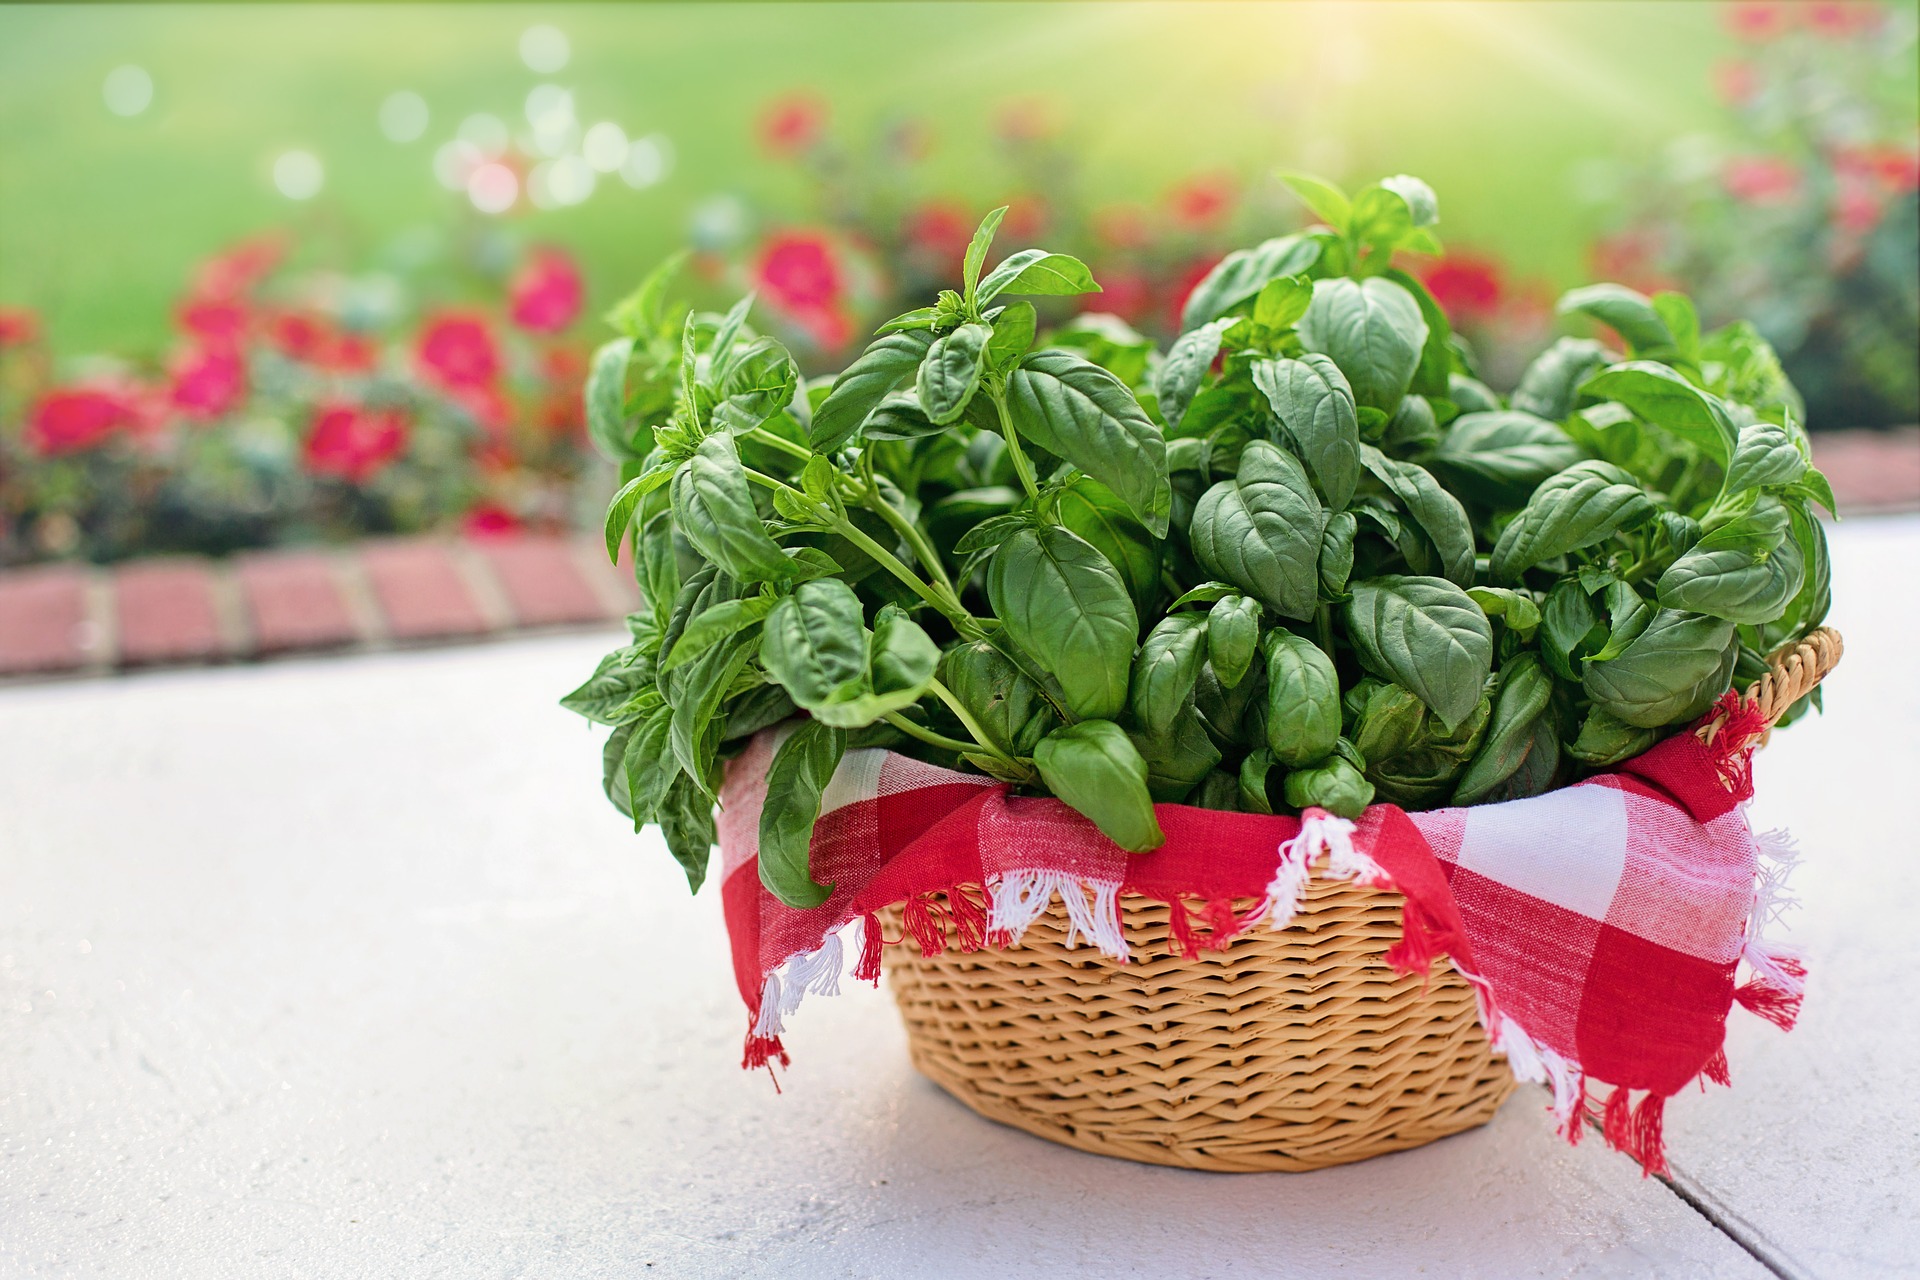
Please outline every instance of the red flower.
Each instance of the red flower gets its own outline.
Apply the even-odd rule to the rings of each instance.
[[[1181,327],[1181,318],[1186,302],[1194,290],[1219,262],[1220,258],[1216,256],[1195,259],[1176,280],[1169,295],[1168,329],[1178,332]]]
[[[1470,253],[1455,252],[1429,269],[1423,276],[1423,282],[1442,310],[1453,316],[1471,319],[1485,319],[1499,310],[1506,293],[1502,269],[1495,260]]]
[[[1169,209],[1176,221],[1192,229],[1204,229],[1214,225],[1228,212],[1234,196],[1233,182],[1223,174],[1194,176],[1173,189],[1168,196]]]
[[[193,292],[200,298],[234,298],[248,293],[278,264],[285,251],[285,240],[278,236],[261,236],[240,243],[203,263],[196,275]]]
[[[501,372],[501,358],[493,333],[483,317],[467,313],[447,313],[433,318],[419,337],[417,358],[425,377],[448,391],[489,386]]]
[[[1772,156],[1756,156],[1736,159],[1728,163],[1722,180],[1728,193],[1738,200],[1749,204],[1776,205],[1789,201],[1798,192],[1801,181],[1799,170],[1789,162]]]
[[[190,349],[176,360],[171,370],[169,397],[171,404],[191,418],[206,421],[221,417],[240,403],[245,394],[247,373],[245,364],[238,351],[217,347]]]
[[[1806,6],[1803,17],[1808,28],[1821,35],[1836,38],[1844,38],[1876,28],[1881,16],[1874,5],[1861,3],[1849,3],[1844,0],[1821,0]]]
[[[1892,144],[1882,144],[1865,147],[1845,149],[1834,156],[1835,168],[1892,192],[1903,192],[1920,187],[1920,150]]]
[[[1738,108],[1748,103],[1759,90],[1759,75],[1751,62],[1738,59],[1728,59],[1716,64],[1713,74],[1716,91],[1723,103],[1730,107]]]
[[[548,381],[574,390],[587,371],[587,361],[584,353],[577,348],[569,345],[556,343],[545,348],[540,354],[541,375]]]
[[[1755,42],[1769,41],[1781,35],[1793,19],[1790,6],[1777,0],[1743,0],[1727,6],[1723,13],[1723,21],[1728,31],[1737,38]]]
[[[353,403],[334,403],[318,407],[304,448],[308,467],[316,474],[334,476],[354,484],[363,484],[406,450],[410,433],[410,417],[398,408],[374,410]]]
[[[580,314],[584,301],[584,288],[581,275],[571,258],[562,250],[547,248],[536,251],[529,262],[517,273],[510,287],[512,321],[523,329],[539,333],[558,333],[570,326]]]
[[[908,216],[904,229],[906,241],[915,249],[938,259],[958,259],[969,245],[975,227],[965,208],[950,200],[935,200],[922,205]]]
[[[758,289],[778,308],[797,315],[834,308],[843,298],[845,282],[831,242],[824,235],[809,231],[778,232],[764,243],[754,273]]]
[[[1884,207],[1876,193],[1864,185],[1856,182],[1841,182],[1832,207],[1832,226],[1843,234],[1857,236],[1871,231],[1878,224]]]
[[[303,312],[281,312],[271,317],[266,323],[266,336],[271,345],[288,358],[323,369],[344,372],[366,372],[377,363],[378,349],[366,336],[340,330],[325,316]]]
[[[462,522],[462,530],[465,536],[478,539],[514,535],[524,531],[524,522],[510,510],[496,503],[482,502],[469,509]]]
[[[759,141],[765,150],[776,156],[791,157],[810,149],[821,140],[828,114],[827,104],[809,91],[797,91],[772,100],[761,114],[758,126]]]
[[[192,297],[177,310],[176,317],[181,329],[206,346],[230,349],[244,341],[250,324],[249,311],[243,303],[228,298]]]
[[[450,398],[484,430],[490,433],[502,432],[511,422],[512,416],[509,404],[495,384],[449,388],[447,392]]]
[[[1093,309],[1109,312],[1136,324],[1145,317],[1151,305],[1151,283],[1143,272],[1127,267],[1107,265],[1097,275],[1103,290],[1093,303]]]
[[[128,396],[115,389],[100,387],[76,387],[50,391],[35,404],[28,415],[25,440],[38,455],[50,457],[82,451],[98,446],[118,430],[138,425],[138,408]]]
[[[0,348],[31,345],[40,339],[40,330],[37,315],[30,309],[19,307],[0,307]]]

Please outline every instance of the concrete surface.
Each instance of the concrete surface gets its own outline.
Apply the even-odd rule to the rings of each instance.
[[[796,1018],[784,1095],[736,1067],[744,1018],[728,973],[716,894],[692,902],[655,838],[631,835],[596,790],[598,735],[553,706],[611,637],[575,636],[0,690],[0,1275],[525,1277],[1410,1276],[1764,1276],[1775,1270],[1832,1277],[1897,1274],[1920,1256],[1920,1036],[1903,989],[1917,968],[1915,842],[1891,809],[1917,774],[1904,638],[1919,626],[1920,519],[1901,517],[1838,528],[1838,623],[1850,642],[1826,718],[1780,735],[1764,758],[1756,824],[1793,823],[1807,854],[1797,932],[1815,951],[1808,1015],[1792,1036],[1740,1014],[1730,1049],[1735,1089],[1676,1099],[1667,1121],[1679,1180],[1705,1213],[1593,1140],[1570,1150],[1552,1134],[1541,1093],[1523,1090],[1487,1128],[1412,1152],[1311,1175],[1203,1175],[1084,1156],[982,1121],[912,1074],[884,992],[810,1002]]]

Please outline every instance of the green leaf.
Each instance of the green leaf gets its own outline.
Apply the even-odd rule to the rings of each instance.
[[[881,325],[874,333],[879,335],[908,330],[927,329],[933,327],[940,310],[935,306],[923,306],[898,315]]]
[[[1613,328],[1635,351],[1657,348],[1673,348],[1676,344],[1674,334],[1645,295],[1619,284],[1603,283],[1572,290],[1561,297],[1556,308],[1560,314],[1584,314]]]
[[[584,394],[587,423],[591,438],[604,455],[615,461],[640,458],[647,447],[631,438],[626,422],[626,375],[635,345],[632,337],[621,337],[609,341],[597,349],[591,359]]]
[[[1177,431],[1188,408],[1219,352],[1223,335],[1230,322],[1215,320],[1199,326],[1181,335],[1172,345],[1156,379],[1155,392],[1161,414],[1169,431]]]
[[[1243,449],[1236,478],[1210,487],[1196,504],[1189,531],[1193,553],[1208,575],[1231,583],[1283,617],[1304,620],[1311,617],[1318,603],[1318,561],[1325,514],[1300,462],[1274,445],[1256,439]]]
[[[1088,719],[1053,731],[1035,747],[1034,760],[1050,792],[1090,820],[1120,848],[1142,854],[1160,846],[1166,839],[1157,822],[1147,784],[1148,768],[1136,747],[1120,727],[1106,719]]]
[[[1415,693],[1450,730],[1473,712],[1492,664],[1492,632],[1485,613],[1458,585],[1441,578],[1410,576],[1371,579],[1354,584],[1346,612],[1349,635],[1362,665],[1375,674],[1398,683]]]
[[[1337,598],[1345,594],[1347,582],[1353,569],[1355,540],[1357,535],[1357,519],[1352,511],[1340,511],[1330,516],[1323,534],[1318,561],[1319,577],[1322,591],[1330,598]]]
[[[1376,276],[1362,281],[1340,278],[1318,281],[1312,303],[1298,328],[1306,349],[1328,355],[1346,376],[1356,402],[1391,414],[1409,389],[1430,330],[1414,297],[1402,285]]]
[[[846,751],[845,731],[814,720],[802,723],[779,744],[768,770],[766,796],[760,819],[757,866],[762,884],[790,908],[808,909],[820,906],[831,895],[834,885],[816,883],[810,870],[810,844],[823,793]]]
[[[1806,566],[1799,541],[1793,537],[1789,510],[1775,498],[1764,498],[1746,513],[1711,530],[1667,568],[1655,587],[1661,604],[1669,608],[1710,615],[1748,626],[1770,622],[1783,615],[1803,586]]]
[[[1172,498],[1164,437],[1124,384],[1110,372],[1068,351],[1040,351],[1027,356],[1008,379],[1006,394],[1008,414],[1021,437],[1058,456],[1112,490],[1156,537],[1166,537]]]
[[[1447,479],[1455,492],[1485,506],[1508,507],[1522,504],[1542,482],[1583,459],[1579,446],[1556,424],[1522,411],[1467,412],[1454,420],[1427,465]]]
[[[1134,660],[1129,705],[1135,721],[1150,734],[1159,735],[1169,731],[1180,712],[1188,705],[1205,656],[1209,628],[1207,617],[1196,613],[1176,613],[1162,619],[1149,633]]]
[[[940,657],[939,678],[986,732],[990,745],[1009,758],[1030,757],[1037,742],[1059,724],[1059,720],[1038,684],[992,644],[985,641],[955,646]]]
[[[1270,814],[1274,812],[1268,789],[1268,781],[1274,762],[1271,754],[1265,747],[1249,753],[1242,761],[1238,774],[1239,791],[1238,796],[1243,812]]]
[[[1167,730],[1158,733],[1132,732],[1127,735],[1146,765],[1148,793],[1157,803],[1180,803],[1221,763],[1221,755],[1198,716],[1189,708],[1182,710]]]
[[[1423,283],[1400,268],[1390,268],[1382,274],[1387,279],[1401,285],[1415,300],[1428,330],[1426,340],[1421,349],[1420,360],[1410,386],[1410,393],[1445,398],[1449,393],[1457,356],[1451,326],[1445,314]]]
[[[617,726],[637,716],[616,714],[633,695],[652,683],[652,675],[641,662],[642,652],[636,645],[613,651],[601,660],[592,676],[588,680],[561,699],[560,705],[596,723]]]
[[[1093,545],[1120,573],[1138,612],[1143,614],[1157,605],[1161,595],[1162,543],[1134,519],[1126,507],[1111,490],[1084,475],[1057,492],[1054,509],[1061,524]]]
[[[1374,787],[1351,762],[1335,756],[1310,766],[1295,769],[1286,776],[1284,787],[1285,802],[1296,808],[1318,807],[1336,816],[1351,820],[1361,817],[1375,795]]]
[[[743,582],[782,580],[794,576],[795,565],[768,536],[758,514],[732,436],[721,431],[705,438],[692,458],[674,474],[670,488],[676,528],[701,555]]]
[[[1032,303],[1020,302],[1008,307],[993,319],[992,337],[986,348],[986,366],[992,370],[999,371],[1015,365],[1033,345],[1037,322],[1037,313]]]
[[[636,289],[608,312],[605,318],[610,326],[626,337],[643,341],[671,331],[667,327],[666,303],[673,281],[692,253],[688,250],[681,250],[671,255],[655,266]]]
[[[1658,730],[1628,725],[1603,709],[1594,708],[1587,715],[1574,742],[1566,746],[1566,753],[1575,760],[1591,768],[1603,768],[1642,754],[1660,739]]]
[[[687,875],[690,892],[697,892],[704,880],[712,849],[716,841],[716,827],[712,799],[705,782],[681,774],[674,781],[665,798],[656,811],[656,818],[669,851]]]
[[[1294,235],[1271,239],[1254,248],[1230,253],[1205,276],[1187,297],[1181,317],[1181,330],[1190,330],[1217,317],[1259,294],[1266,284],[1276,278],[1303,274],[1321,257],[1321,243],[1307,236]]]
[[[1417,177],[1401,174],[1382,179],[1377,185],[1399,197],[1407,207],[1413,227],[1426,227],[1436,224],[1439,219],[1436,195],[1430,185]]]
[[[669,793],[677,780],[684,775],[671,747],[670,732],[673,708],[662,705],[635,727],[621,755],[620,766],[636,831],[649,822],[658,821],[660,811],[668,802]]]
[[[1523,641],[1528,640],[1541,624],[1542,614],[1532,597],[1524,593],[1503,588],[1487,587],[1469,587],[1467,593],[1489,617],[1502,617],[1506,623]]]
[[[1070,255],[1031,249],[1016,252],[1001,262],[980,282],[975,297],[976,304],[983,306],[1001,293],[1011,296],[1065,296],[1102,292],[1085,264]]]
[[[1464,587],[1472,584],[1475,566],[1474,540],[1471,522],[1457,498],[1440,486],[1431,474],[1416,464],[1391,460],[1374,447],[1362,445],[1359,453],[1364,466],[1395,496],[1404,511],[1419,525],[1440,557],[1442,576]]]
[[[965,253],[963,269],[963,285],[967,302],[974,301],[981,269],[994,236],[1009,206],[1003,206],[989,212],[980,224]]]
[[[988,597],[1010,640],[1058,681],[1069,711],[1083,719],[1112,719],[1125,707],[1138,624],[1135,609],[1119,574],[1089,542],[1062,528],[1050,526],[1020,530],[994,550],[987,574]]]
[[[1661,608],[1640,635],[1610,662],[1588,662],[1582,684],[1594,704],[1628,725],[1651,729],[1684,722],[1703,714],[1729,686],[1738,648],[1735,625],[1726,620]]]
[[[1697,363],[1699,359],[1701,331],[1699,318],[1691,299],[1679,292],[1667,291],[1653,295],[1652,305],[1655,312],[1666,325],[1673,338],[1673,346],[1676,352],[1690,362]]]
[[[968,323],[934,340],[918,368],[916,388],[921,411],[935,424],[948,425],[959,419],[978,386],[985,361],[986,345],[992,336],[993,330],[984,324]]]
[[[1724,495],[1731,495],[1758,488],[1791,485],[1800,481],[1811,468],[1787,427],[1767,422],[1756,422],[1740,429],[1722,489]]]
[[[752,648],[738,634],[708,649],[678,673],[669,735],[674,756],[686,774],[705,790],[717,751],[722,723],[718,712],[734,682],[752,656]]]
[[[1294,327],[1310,306],[1314,288],[1312,281],[1306,275],[1275,278],[1262,287],[1255,300],[1253,318],[1256,325],[1274,331],[1284,330]]]
[[[788,351],[777,340],[762,337],[734,351],[715,389],[717,398],[709,416],[714,428],[738,433],[760,427],[793,403],[800,375]]]
[[[820,453],[833,452],[855,439],[869,414],[889,395],[915,375],[935,338],[929,330],[915,330],[888,334],[873,343],[836,380],[828,397],[814,412],[809,435],[811,446]]]
[[[1617,401],[1633,411],[1636,415],[1667,430],[1704,451],[1724,468],[1730,460],[1736,432],[1721,402],[1667,366],[1651,361],[1633,361],[1614,365],[1589,378],[1579,387],[1579,394]]]
[[[1351,213],[1351,201],[1337,186],[1315,176],[1291,171],[1281,171],[1278,175],[1281,180],[1321,222],[1340,233],[1346,234]]]
[[[838,701],[847,701],[871,690],[868,675],[868,641],[861,604],[851,587],[839,579],[819,579],[801,583],[790,596],[781,599],[766,617],[762,635],[760,658],[768,673],[788,691],[798,705],[812,711]]]
[[[1524,654],[1512,660],[1502,672],[1499,691],[1485,740],[1457,784],[1453,804],[1464,805],[1515,799],[1538,793],[1549,788],[1559,763],[1559,744],[1551,707],[1552,679],[1533,656]]]
[[[1208,616],[1208,659],[1220,683],[1229,689],[1237,686],[1252,663],[1259,637],[1261,608],[1257,601],[1243,595],[1232,595],[1217,601]]]
[[[1350,500],[1359,474],[1359,435],[1353,391],[1336,363],[1325,355],[1307,354],[1298,360],[1284,359],[1255,362],[1252,377],[1311,471],[1330,508],[1343,509]]]
[[[1512,409],[1555,422],[1565,419],[1574,409],[1578,387],[1592,374],[1611,362],[1607,350],[1599,342],[1589,339],[1561,337],[1534,359],[1524,372],[1511,398]]]
[[[1447,392],[1444,398],[1452,402],[1462,413],[1499,412],[1503,407],[1498,397],[1483,383],[1462,373],[1455,372],[1449,375]]]
[[[735,634],[764,620],[778,602],[772,596],[753,596],[719,603],[691,617],[672,649],[659,664],[661,672],[674,669],[699,656],[709,648]]]
[[[611,501],[606,515],[603,532],[609,561],[617,563],[621,546],[636,509],[646,495],[668,483],[676,470],[676,464],[658,463],[622,486]]]
[[[1609,463],[1592,460],[1579,462],[1541,484],[1525,507],[1503,531],[1490,557],[1493,575],[1511,581],[1539,562],[1601,542],[1622,530],[1634,528],[1654,518],[1658,508],[1632,475]]]
[[[1263,645],[1266,660],[1268,697],[1265,742],[1276,761],[1298,768],[1327,756],[1334,750],[1341,726],[1342,712],[1338,677],[1330,657],[1312,641],[1278,628],[1268,635]]]
[[[1231,584],[1215,581],[1208,581],[1200,584],[1183,593],[1169,605],[1169,613],[1192,605],[1204,603],[1210,605],[1229,595],[1238,594],[1240,590]]]

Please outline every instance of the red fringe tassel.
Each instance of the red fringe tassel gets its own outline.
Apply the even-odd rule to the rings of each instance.
[[[878,984],[881,972],[881,952],[883,940],[880,923],[876,914],[870,912],[863,916],[861,953],[851,975],[856,979]]]
[[[1724,1087],[1731,1087],[1730,1065],[1722,1046],[1704,1066],[1701,1074],[1703,1079]]]
[[[1643,1176],[1668,1174],[1669,1170],[1665,1160],[1663,1130],[1665,1097],[1651,1092],[1644,1095],[1637,1106],[1632,1105],[1629,1089],[1617,1086],[1608,1099],[1602,1114],[1602,1132],[1609,1146],[1630,1156],[1642,1166]]]

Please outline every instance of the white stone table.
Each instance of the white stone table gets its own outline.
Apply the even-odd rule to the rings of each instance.
[[[1919,715],[1906,638],[1919,628],[1920,519],[1857,521],[1836,530],[1841,625],[1850,647],[1825,720],[1780,736],[1763,759],[1757,824],[1792,823],[1807,854],[1797,932],[1816,955],[1807,1017],[1792,1036],[1740,1014],[1730,1047],[1736,1088],[1677,1099],[1667,1124],[1683,1197],[1592,1140],[1570,1150],[1553,1136],[1541,1093],[1523,1090],[1487,1128],[1416,1151],[1310,1175],[1203,1175],[1077,1154],[978,1119],[910,1072],[890,1000],[863,987],[798,1014],[784,1094],[737,1068],[742,1023],[712,889],[693,901],[655,838],[633,836],[596,791],[597,735],[553,705],[604,645],[590,636],[0,690],[0,1276],[245,1277],[1371,1276],[1894,1276],[1920,1262],[1920,1043],[1911,988],[1920,965],[1920,844],[1895,806],[1920,791]]]

